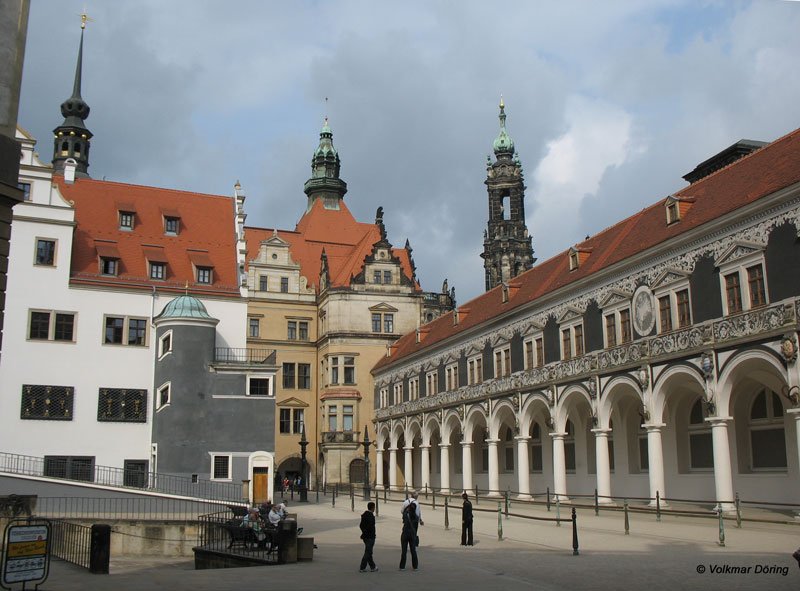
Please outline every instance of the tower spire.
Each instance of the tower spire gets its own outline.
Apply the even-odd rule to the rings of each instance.
[[[489,219],[487,229],[484,233],[484,252],[480,255],[484,259],[485,277],[486,291],[510,280],[530,268],[536,260],[533,256],[532,240],[526,226],[524,208],[524,177],[521,163],[515,153],[514,143],[506,131],[505,105],[501,94],[499,106],[500,133],[493,143],[495,162],[488,158],[486,183],[489,195]]]
[[[332,139],[333,135],[329,123],[328,117],[325,116],[320,133],[320,138],[318,146],[314,152],[311,163],[312,175],[306,182],[304,186],[304,191],[308,197],[307,209],[310,210],[316,200],[322,199],[326,209],[339,209],[339,203],[347,191],[347,184],[339,177],[341,163]]]
[[[61,110],[64,120],[61,125],[54,129],[54,144],[53,163],[54,173],[63,174],[68,159],[74,160],[76,177],[88,177],[90,139],[94,136],[85,125],[84,121],[89,117],[90,108],[81,95],[83,49],[85,28],[87,21],[92,21],[85,12],[81,16],[81,32],[72,95],[61,104]]]

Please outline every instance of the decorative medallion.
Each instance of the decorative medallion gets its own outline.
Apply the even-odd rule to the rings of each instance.
[[[642,285],[636,289],[632,298],[632,313],[634,328],[639,335],[645,336],[650,334],[655,326],[655,307],[653,295],[649,287],[645,285]]]
[[[796,361],[798,356],[798,350],[795,335],[790,333],[783,336],[780,349],[783,357],[787,363],[792,363]]]
[[[706,380],[710,380],[712,378],[714,370],[714,364],[712,355],[706,352],[701,356],[700,366],[703,376]]]

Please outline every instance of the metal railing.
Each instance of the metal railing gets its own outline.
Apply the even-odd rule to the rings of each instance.
[[[91,526],[87,526],[68,522],[62,519],[51,519],[51,554],[66,561],[88,569],[90,568],[91,545]]]
[[[245,506],[244,502],[234,503],[206,501],[197,501],[154,496],[145,497],[111,498],[77,497],[37,497],[34,513],[39,517],[59,519],[124,520],[147,521],[196,521],[199,514],[217,511],[224,507]]]
[[[271,563],[278,560],[276,553],[277,532],[271,531],[260,536],[252,529],[242,526],[241,519],[234,517],[231,511],[219,511],[198,516],[198,547],[204,549],[263,561]],[[259,537],[265,538],[259,541]]]
[[[242,488],[239,484],[223,482],[215,482],[205,479],[188,477],[97,465],[80,465],[80,469],[67,468],[68,463],[54,457],[45,458],[0,452],[0,472],[30,476],[45,477],[69,481],[87,482],[99,485],[132,490],[138,490],[210,500],[237,502],[241,500]]]
[[[272,349],[225,348],[216,347],[215,352],[214,359],[216,363],[239,364],[250,364],[275,365],[276,361],[276,351]]]

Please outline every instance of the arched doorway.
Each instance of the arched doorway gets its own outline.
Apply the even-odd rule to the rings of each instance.
[[[351,461],[349,467],[349,482],[355,484],[361,484],[365,482],[366,462],[362,459],[358,458]]]

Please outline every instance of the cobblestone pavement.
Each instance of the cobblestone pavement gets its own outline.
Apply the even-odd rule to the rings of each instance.
[[[359,500],[353,513],[348,497],[342,497],[336,508],[323,504],[293,505],[306,535],[314,536],[317,547],[313,562],[278,566],[195,571],[191,559],[113,557],[110,575],[93,575],[82,569],[53,560],[50,578],[41,589],[48,591],[96,590],[188,590],[192,591],[289,588],[294,591],[336,589],[401,589],[416,588],[503,590],[529,589],[550,590],[645,589],[649,591],[682,589],[795,591],[800,588],[800,569],[791,554],[800,544],[800,524],[746,523],[738,530],[733,522],[725,522],[725,547],[719,544],[718,520],[665,516],[659,524],[652,515],[630,514],[630,534],[625,536],[622,513],[603,509],[599,517],[589,508],[578,509],[579,556],[573,556],[571,523],[565,520],[560,527],[551,522],[525,519],[516,515],[551,518],[556,514],[541,507],[513,506],[510,519],[500,518],[504,540],[498,540],[497,503],[481,500],[476,512],[474,548],[460,547],[460,507],[449,511],[451,529],[445,530],[443,507],[423,506],[419,570],[398,571],[400,527],[399,503],[380,504],[375,552],[379,573],[358,573],[358,563],[364,546],[359,539],[358,521],[365,504]],[[561,516],[568,517],[568,507],[561,506]]]

